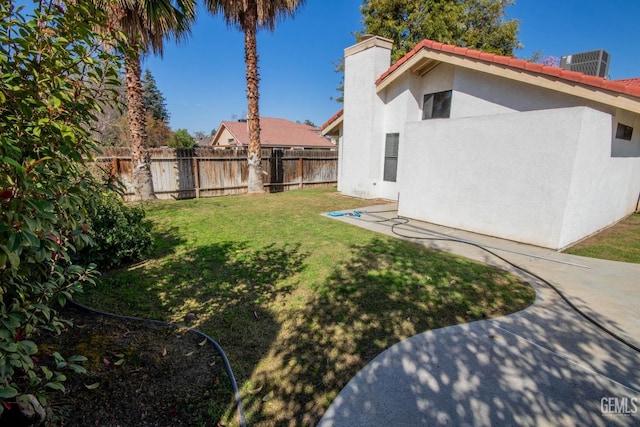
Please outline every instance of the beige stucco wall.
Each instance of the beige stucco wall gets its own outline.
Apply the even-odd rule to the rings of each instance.
[[[217,139],[213,141],[212,145],[217,146],[225,147],[230,145],[229,143],[229,139],[235,138],[234,137],[225,126],[219,134]]]

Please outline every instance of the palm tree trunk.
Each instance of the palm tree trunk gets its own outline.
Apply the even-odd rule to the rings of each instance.
[[[263,172],[261,162],[260,123],[259,118],[259,78],[258,74],[257,33],[257,23],[258,17],[257,8],[257,4],[255,0],[250,0],[247,9],[244,32],[245,34],[245,54],[248,108],[248,114],[247,121],[249,137],[248,160],[248,193],[264,193],[263,180]]]
[[[151,161],[147,143],[145,110],[143,101],[142,90],[140,58],[138,53],[128,53],[125,58],[125,64],[127,103],[129,128],[131,136],[131,154],[133,166],[132,170],[134,190],[136,199],[141,200],[155,199],[151,171]]]

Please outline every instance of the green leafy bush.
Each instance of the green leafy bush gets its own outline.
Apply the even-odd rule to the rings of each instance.
[[[90,2],[69,2],[65,10],[55,2],[39,2],[30,17],[24,18],[23,9],[6,0],[0,4],[0,414],[27,393],[36,394],[48,388],[62,390],[64,375],[45,368],[47,361],[38,361],[36,343],[40,329],[60,331],[64,323],[58,316],[55,307],[56,302],[61,304],[84,285],[94,283],[97,273],[95,265],[82,266],[74,262],[74,254],[92,242],[87,232],[89,216],[84,202],[101,191],[102,185],[85,167],[85,159],[91,159],[97,147],[91,136],[92,122],[103,101],[118,95],[101,89],[107,83],[116,83],[121,62],[106,50],[104,46],[114,46],[107,34],[99,35],[92,30],[104,21]],[[70,364],[60,357],[51,366],[66,366]]]
[[[80,253],[80,261],[85,264],[94,262],[101,269],[106,269],[140,260],[148,253],[153,243],[150,231],[151,227],[150,223],[145,220],[145,211],[141,206],[127,205],[115,194],[111,192],[103,192],[96,200],[88,223],[94,244],[83,249]]]
[[[186,129],[179,129],[175,132],[173,140],[169,144],[169,148],[193,148],[195,145],[195,141],[193,137],[189,133]]]

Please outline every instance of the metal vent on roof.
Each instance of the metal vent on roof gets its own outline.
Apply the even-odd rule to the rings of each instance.
[[[580,72],[585,74],[605,78],[608,74],[610,55],[602,49],[585,52],[562,56],[560,66],[562,68],[572,71]]]

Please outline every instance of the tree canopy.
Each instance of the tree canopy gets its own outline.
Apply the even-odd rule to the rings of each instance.
[[[236,26],[244,33],[248,112],[247,119],[249,138],[249,143],[247,159],[249,168],[248,175],[248,193],[260,193],[264,191],[260,149],[259,86],[257,39],[257,29],[267,29],[273,31],[278,20],[287,16],[292,16],[305,0],[205,0],[205,5],[212,14],[222,14],[228,25]]]
[[[103,28],[116,28],[122,37],[122,43],[127,46],[123,51],[124,57],[127,106],[133,168],[133,184],[136,197],[142,200],[155,198],[152,179],[148,137],[146,131],[146,115],[143,95],[140,59],[142,55],[150,51],[162,55],[165,40],[173,39],[182,40],[190,34],[190,26],[195,18],[195,0],[158,0],[154,1],[140,0],[97,0],[95,5],[109,16],[103,23]]]
[[[363,29],[355,34],[358,39],[365,34],[373,34],[391,39],[394,43],[392,54],[392,61],[396,61],[406,54],[422,40],[428,39],[444,43],[467,47],[497,54],[512,55],[514,49],[520,46],[517,36],[520,23],[514,19],[506,20],[505,9],[514,3],[513,0],[365,0],[361,8]]]
[[[148,147],[170,146],[174,138],[174,134],[168,123],[170,115],[167,108],[164,96],[156,84],[151,72],[147,68],[143,78],[142,93],[145,109],[145,126]],[[101,146],[130,146],[131,142],[129,126],[127,115],[127,101],[124,95],[125,84],[122,78],[111,89],[119,92],[120,107],[105,107],[101,112],[97,113],[92,136]]]
[[[142,81],[143,99],[146,112],[149,112],[156,119],[168,123],[170,115],[167,109],[166,101],[162,93],[157,86],[155,79],[149,69],[146,69]]]
[[[193,148],[195,145],[195,141],[193,137],[189,133],[186,129],[178,129],[175,133],[174,137],[169,146],[173,148]]]

